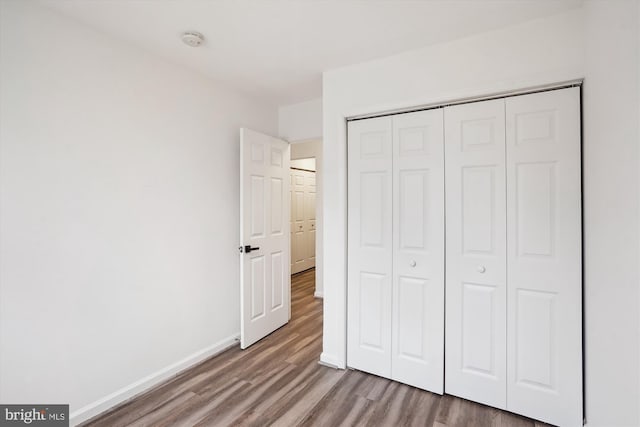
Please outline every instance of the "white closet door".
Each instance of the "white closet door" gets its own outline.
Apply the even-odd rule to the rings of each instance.
[[[291,273],[294,274],[315,267],[315,208],[316,193],[315,172],[296,169],[291,169],[291,249]]]
[[[443,392],[444,353],[444,192],[443,109],[432,110],[393,116],[393,272],[392,379],[440,394]]]
[[[504,100],[493,100],[445,108],[446,238],[446,375],[445,392],[499,408],[506,408],[506,272],[505,143]]]
[[[385,377],[391,378],[391,309],[392,287],[392,127],[391,117],[379,118],[349,122],[348,127],[348,325],[347,365],[351,367]]]
[[[305,171],[291,169],[291,256],[291,273],[294,274],[305,270],[307,267],[305,252],[306,247],[305,222]]]
[[[305,225],[304,223],[306,237],[305,241],[306,245],[305,249],[305,253],[307,265],[307,269],[315,267],[315,253],[316,231],[316,172],[310,171],[306,171],[305,180]]]
[[[582,355],[581,198],[579,88],[571,88],[510,98],[506,100],[507,147],[508,277],[508,410],[554,424],[565,426],[582,426]]]

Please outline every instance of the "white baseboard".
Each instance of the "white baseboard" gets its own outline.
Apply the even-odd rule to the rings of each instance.
[[[221,352],[237,344],[240,336],[236,334],[192,354],[145,377],[83,407],[70,413],[70,425],[74,426],[92,418],[101,413],[136,396],[165,381],[196,364]]]
[[[316,298],[323,298],[323,292],[321,291],[315,291],[314,296]]]
[[[345,364],[341,361],[334,357],[323,352],[320,356],[319,364],[329,367],[337,369],[345,369]]]

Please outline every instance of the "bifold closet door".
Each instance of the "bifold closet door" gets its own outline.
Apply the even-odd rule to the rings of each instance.
[[[393,264],[392,379],[437,393],[443,394],[444,346],[444,192],[443,109],[430,110],[393,116]]]
[[[445,108],[446,237],[446,354],[445,392],[502,409],[506,408],[506,288],[505,127],[504,99],[459,105]]]
[[[393,261],[392,216],[392,119],[388,117],[378,118],[349,122],[348,127],[348,321],[347,363],[350,367],[389,378],[391,374],[392,265]]]
[[[443,393],[444,291],[444,207],[443,118],[442,109],[438,109],[394,116],[354,121],[348,124],[348,340],[347,362],[348,366],[438,393]]]
[[[507,272],[507,326],[507,410],[561,426],[582,426],[582,339],[581,208],[580,100],[579,87],[506,98],[507,188]]]

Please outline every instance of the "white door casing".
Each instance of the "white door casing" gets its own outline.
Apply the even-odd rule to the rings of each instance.
[[[290,223],[289,194],[289,168],[290,158],[289,145],[284,141],[244,128],[240,132],[241,149],[240,162],[240,210],[241,214],[240,239],[241,248],[248,246],[260,248],[249,252],[243,251],[240,255],[241,289],[241,348],[245,348],[287,323],[289,318],[290,302],[290,237],[286,226]]]
[[[582,315],[581,210],[580,97],[579,87],[506,98],[507,192],[507,249],[508,294],[507,315],[507,409],[540,420],[561,426],[582,426]]]
[[[443,394],[444,350],[444,194],[443,109],[430,110],[393,116],[393,270],[392,379],[437,393]]]
[[[348,292],[347,364],[351,367],[387,378],[391,378],[391,317],[393,244],[392,233],[392,122],[390,116],[350,122],[348,127]]]
[[[506,409],[506,240],[504,99],[459,105],[445,108],[446,234],[446,319],[445,392],[502,409]]]

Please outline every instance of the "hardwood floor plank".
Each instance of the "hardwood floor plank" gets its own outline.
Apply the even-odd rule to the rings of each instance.
[[[170,380],[83,424],[92,427],[152,426],[157,427],[182,426],[273,426],[278,427],[301,426],[396,426],[479,427],[486,426],[545,427],[542,423],[452,396],[441,396],[386,379],[355,370],[337,370],[317,364],[322,348],[322,300],[314,297],[315,271],[311,270],[292,276],[292,318],[289,323],[245,350],[236,346],[185,371]]]

